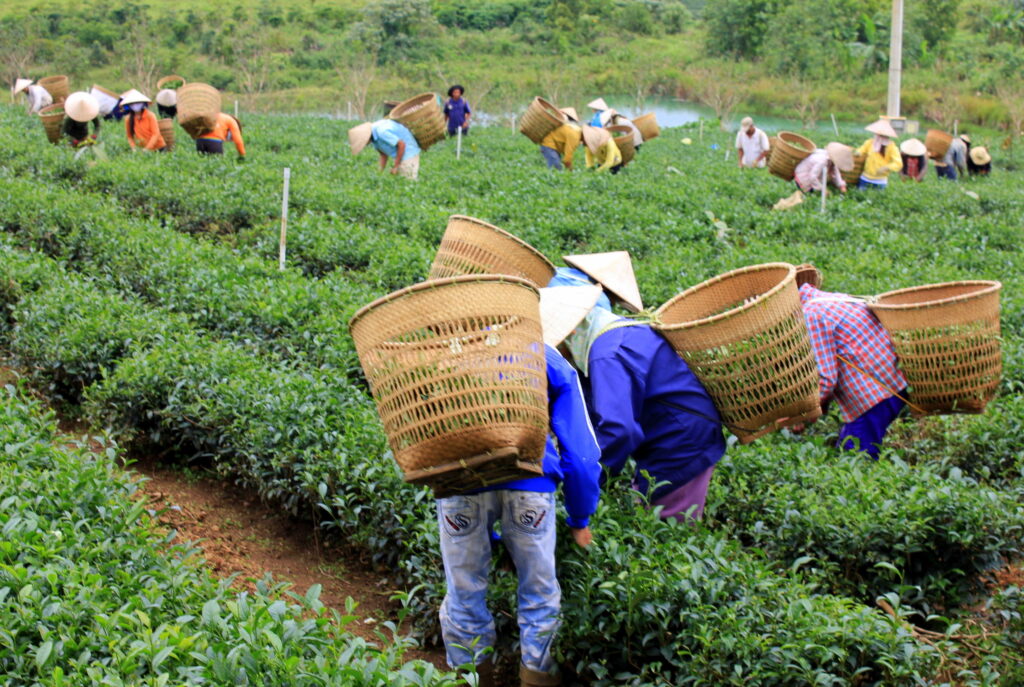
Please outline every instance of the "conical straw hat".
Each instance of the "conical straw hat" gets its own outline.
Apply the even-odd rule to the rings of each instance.
[[[565,114],[572,119],[578,122],[581,120],[575,108],[571,107],[566,107],[564,108],[560,108],[560,111]]]
[[[20,78],[16,80],[16,81],[12,89],[12,95],[16,95],[22,91],[27,89],[32,83],[32,79]]]
[[[983,165],[991,163],[991,157],[985,146],[977,146],[972,148],[969,154],[971,161],[976,165]]]
[[[887,120],[880,119],[865,128],[868,132],[889,138],[896,138],[898,135],[892,126]]]
[[[157,94],[155,99],[158,104],[164,107],[171,107],[176,105],[177,99],[176,91],[172,89],[162,89]]]
[[[610,109],[608,105],[603,98],[598,98],[588,103],[587,107],[595,110],[602,111]]]
[[[927,154],[927,147],[923,142],[915,138],[911,138],[901,143],[899,147],[901,152],[909,156],[922,156]]]
[[[569,265],[582,271],[599,283],[621,301],[626,308],[634,312],[643,311],[643,306],[629,253],[625,251],[610,252],[582,255],[563,256],[563,260]]]
[[[69,95],[65,101],[64,108],[66,115],[77,122],[87,122],[91,121],[97,117],[99,113],[99,105],[97,101],[91,94],[84,92],[76,92]]]
[[[585,144],[592,154],[596,154],[599,149],[605,142],[611,138],[611,134],[607,130],[586,125],[582,126],[582,135]]]
[[[597,284],[588,286],[565,286],[540,288],[540,312],[544,343],[556,347],[571,334],[595,306],[603,291]]]
[[[852,170],[854,166],[853,149],[849,146],[836,142],[831,142],[825,147],[829,158],[841,172],[848,172]]]
[[[373,124],[369,122],[352,127],[348,132],[349,145],[353,155],[358,155],[369,143],[372,137],[372,132]]]
[[[148,97],[136,89],[131,89],[121,95],[121,100],[123,105],[129,105],[137,103],[143,103],[148,104],[152,101]]]

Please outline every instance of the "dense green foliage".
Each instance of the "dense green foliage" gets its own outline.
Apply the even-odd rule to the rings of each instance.
[[[448,144],[425,153],[418,184],[378,174],[368,154],[355,160],[323,141],[343,141],[341,124],[312,117],[253,117],[246,130],[251,160],[200,159],[185,148],[168,155],[129,155],[118,134],[104,133],[112,161],[95,165],[71,160],[67,149],[45,145],[39,125],[8,108],[0,121],[0,176],[11,199],[0,207],[1,345],[71,410],[114,430],[127,447],[203,462],[295,513],[307,514],[366,550],[403,586],[421,585],[409,602],[429,638],[443,584],[429,492],[400,482],[356,366],[345,323],[355,307],[424,277],[449,213],[465,213],[496,222],[555,257],[566,252],[627,248],[649,306],[725,269],[771,260],[814,261],[825,269],[826,286],[861,294],[946,278],[1003,279],[1005,392],[985,416],[899,423],[891,452],[878,464],[836,457],[828,445],[835,421],[824,421],[807,437],[773,436],[731,451],[715,477],[706,527],[674,527],[637,508],[625,484],[613,484],[595,520],[595,548],[562,551],[566,624],[558,648],[567,665],[588,679],[642,683],[661,678],[673,684],[912,684],[931,678],[937,658],[902,626],[869,607],[885,592],[906,613],[948,610],[971,594],[973,574],[1018,551],[1022,537],[1020,426],[1024,411],[1014,396],[1022,390],[1019,220],[1024,214],[1017,173],[1003,173],[967,184],[894,185],[883,194],[832,199],[824,215],[809,207],[776,214],[768,209],[790,187],[765,174],[740,172],[707,144],[730,145],[720,133],[686,148],[671,130],[645,147],[636,163],[619,176],[545,173],[534,147],[503,129],[480,130],[457,163]],[[288,270],[275,268],[281,169],[293,169]],[[512,580],[501,572],[496,603],[510,605]],[[1004,595],[999,602],[1019,619],[1016,597]],[[854,143],[867,134],[846,130],[842,137]]]

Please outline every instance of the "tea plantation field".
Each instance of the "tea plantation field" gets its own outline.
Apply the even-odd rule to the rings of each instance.
[[[893,184],[885,193],[831,199],[823,214],[814,202],[782,214],[769,208],[793,189],[765,173],[738,171],[728,135],[671,130],[644,146],[636,162],[618,176],[546,173],[534,145],[505,129],[474,130],[456,161],[453,142],[425,152],[418,184],[377,173],[375,155],[349,156],[343,123],[315,117],[245,116],[248,160],[198,158],[186,145],[168,155],[130,154],[119,127],[104,127],[109,162],[74,161],[68,149],[47,145],[41,127],[18,109],[0,109],[0,350],[56,408],[110,431],[123,450],[165,455],[168,461],[202,461],[289,512],[308,517],[371,556],[393,583],[405,588],[420,640],[437,641],[436,613],[444,586],[430,492],[403,484],[390,458],[347,331],[347,318],[371,299],[423,279],[450,213],[474,215],[514,232],[556,260],[561,254],[622,249],[631,251],[646,304],[654,307],[688,286],[728,269],[766,261],[813,262],[823,268],[826,288],[864,295],[927,282],[983,278],[1003,281],[1004,384],[985,416],[901,421],[881,462],[835,455],[833,416],[800,436],[783,433],[730,449],[713,480],[706,520],[697,528],[660,522],[636,504],[626,483],[612,483],[594,520],[595,545],[586,551],[560,547],[565,622],[557,650],[567,672],[586,684],[673,685],[1017,685],[1024,681],[1017,659],[1024,636],[1020,589],[986,589],[985,576],[1017,558],[1024,535],[1024,282],[1022,173],[997,170],[992,178],[962,183]],[[112,460],[54,446],[53,425],[22,389],[0,393],[0,431],[7,458],[0,468],[0,671],[13,684],[334,684],[444,684],[453,678],[356,641],[312,599],[230,596],[184,553],[161,544]],[[292,169],[287,270],[276,268],[282,168]],[[515,580],[499,571],[494,604],[511,611]],[[515,627],[503,613],[499,636],[510,643]],[[844,140],[857,144],[868,135],[851,129]],[[896,619],[879,609],[879,597],[895,609]]]

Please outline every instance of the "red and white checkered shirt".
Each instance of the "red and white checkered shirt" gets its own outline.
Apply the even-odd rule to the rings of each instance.
[[[842,421],[846,423],[853,421],[877,404],[893,396],[895,392],[902,392],[907,383],[903,375],[897,368],[897,359],[889,335],[863,302],[844,294],[821,291],[808,284],[800,286],[800,296],[820,377],[820,395],[823,403],[830,398],[835,398],[840,407]],[[840,360],[840,355],[871,375],[865,375],[850,365]]]

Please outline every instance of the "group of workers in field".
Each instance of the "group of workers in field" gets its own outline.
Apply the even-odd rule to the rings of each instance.
[[[473,664],[483,687],[496,684],[491,650],[495,642],[495,623],[486,603],[497,521],[501,523],[500,540],[510,553],[518,575],[518,620],[520,632],[520,684],[525,687],[562,684],[552,649],[559,627],[560,596],[555,560],[557,492],[560,484],[571,537],[582,548],[593,543],[589,520],[596,510],[605,477],[621,474],[631,457],[635,466],[629,481],[661,518],[685,522],[701,518],[713,472],[726,450],[721,418],[709,393],[672,346],[645,321],[620,315],[613,304],[639,314],[643,306],[628,252],[567,256],[541,295],[541,317],[546,348],[551,436],[543,463],[545,475],[437,500],[437,513],[447,592],[439,614],[449,665],[464,669]],[[877,460],[885,433],[903,407],[907,383],[899,369],[891,339],[862,299],[821,290],[822,273],[811,265],[801,265],[797,273],[800,298],[818,368],[822,411],[836,401],[842,423],[837,444],[841,450],[861,451]]]
[[[570,107],[560,108],[560,112],[565,115],[567,121],[547,135],[539,144],[540,152],[549,169],[572,171],[576,152],[581,143],[585,146],[586,167],[617,174],[624,166],[623,155],[608,127],[625,127],[632,138],[634,151],[638,152],[644,142],[643,134],[631,120],[610,107],[603,98],[597,98],[586,105],[593,113],[589,122],[583,124],[575,108]]]
[[[844,194],[847,190],[847,184],[841,173],[855,169],[855,155],[864,159],[863,169],[857,182],[857,189],[881,190],[886,188],[890,174],[899,174],[906,180],[924,181],[930,152],[924,142],[916,138],[908,138],[898,145],[894,141],[899,136],[889,121],[881,118],[865,129],[874,136],[855,149],[838,142],[829,143],[826,147],[814,150],[796,166],[794,182],[802,193],[821,192],[823,183],[832,185]],[[946,151],[942,156],[932,160],[939,178],[954,180],[963,175],[988,175],[991,170],[991,156],[984,146],[971,147],[970,135],[964,134],[952,138]],[[746,117],[741,122],[735,143],[739,168],[758,168],[766,166],[770,152],[769,136],[761,129],[756,127],[752,118]]]
[[[72,93],[62,102],[64,115],[61,132],[73,149],[81,149],[98,144],[102,121],[124,121],[126,139],[131,149],[164,152],[170,149],[160,129],[158,115],[151,110],[152,100],[137,89],[131,89],[117,96],[94,90],[90,92],[81,91]],[[246,153],[240,123],[235,117],[221,112],[216,115],[214,124],[195,138],[197,152],[208,154],[223,154],[225,141],[234,143],[240,158],[244,159]],[[42,86],[29,79],[19,78],[12,87],[12,95],[25,94],[28,114],[39,114],[54,102],[52,95]],[[177,92],[172,89],[161,89],[155,97],[160,118],[174,119],[177,115]]]

